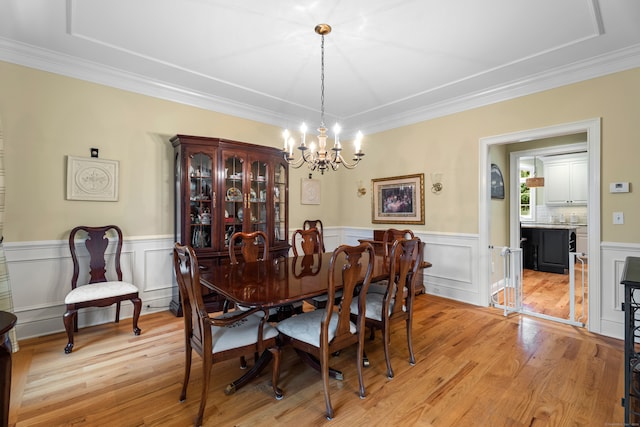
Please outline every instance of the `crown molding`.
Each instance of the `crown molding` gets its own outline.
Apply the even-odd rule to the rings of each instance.
[[[170,101],[281,127],[284,123],[300,121],[282,113],[191,90],[165,82],[154,80],[144,76],[34,46],[0,38],[0,60],[32,68]],[[444,101],[430,104],[423,107],[395,114],[387,114],[379,110],[374,110],[360,115],[359,126],[362,131],[369,134],[409,125],[428,120],[492,104],[629,69],[640,67],[640,45],[635,45],[630,47],[550,70],[480,91]],[[350,130],[344,129],[345,134],[349,134]]]

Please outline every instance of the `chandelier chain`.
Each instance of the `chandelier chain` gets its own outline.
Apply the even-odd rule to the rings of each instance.
[[[321,37],[321,127],[325,127],[325,115],[324,98],[325,100],[324,93],[324,67],[325,69],[324,60],[324,34]]]

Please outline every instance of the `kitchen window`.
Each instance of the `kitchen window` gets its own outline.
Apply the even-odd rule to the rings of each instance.
[[[520,217],[521,221],[534,221],[535,217],[536,199],[535,201],[536,192],[526,186],[526,179],[533,176],[534,170],[533,165],[526,165],[520,164]]]

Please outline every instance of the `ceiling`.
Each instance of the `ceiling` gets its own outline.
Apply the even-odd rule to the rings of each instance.
[[[329,127],[338,119],[348,136],[359,129],[368,134],[635,67],[640,65],[640,0],[446,0],[170,0],[3,0],[0,4],[0,60],[6,61],[283,127],[296,127],[304,120],[312,129],[320,123],[320,36],[313,31],[317,23],[329,23],[334,29],[325,39],[325,94],[326,122]]]

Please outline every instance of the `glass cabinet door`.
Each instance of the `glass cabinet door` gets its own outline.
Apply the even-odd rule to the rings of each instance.
[[[229,153],[223,154],[224,179],[223,183],[224,201],[224,231],[222,236],[223,242],[220,246],[228,250],[229,240],[234,233],[243,231],[243,225],[245,213],[246,201],[243,183],[244,174],[247,172],[243,170],[244,164],[244,159],[237,154]]]
[[[288,232],[286,228],[287,223],[286,218],[287,212],[286,208],[287,186],[287,172],[285,167],[281,164],[275,164],[273,188],[273,205],[274,213],[272,221],[274,232],[274,241],[275,243],[288,241]]]
[[[189,156],[189,163],[188,167],[189,179],[189,192],[190,208],[189,219],[190,229],[189,233],[191,245],[195,248],[210,248],[212,244],[212,224],[215,223],[214,213],[212,172],[213,160],[210,154],[203,153],[196,153]]]
[[[267,187],[268,167],[267,162],[256,160],[251,162],[250,175],[250,190],[249,197],[250,217],[248,218],[251,231],[262,231],[268,234],[267,221]]]

